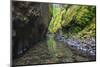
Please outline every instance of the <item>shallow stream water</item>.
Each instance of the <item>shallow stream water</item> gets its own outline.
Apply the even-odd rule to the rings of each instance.
[[[60,63],[65,63],[74,62],[89,61],[89,59],[87,58],[74,53],[74,51],[72,50],[62,42],[56,41],[54,38],[54,36],[48,36],[46,40],[40,42],[34,46],[29,49],[23,56],[15,60],[15,64],[18,65],[23,65],[38,64],[45,64]]]

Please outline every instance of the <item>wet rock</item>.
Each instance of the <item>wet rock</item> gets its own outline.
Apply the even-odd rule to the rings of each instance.
[[[94,57],[95,57],[96,53],[96,47],[95,42],[95,38],[90,38],[82,40],[80,40],[73,38],[69,38],[67,39],[63,37],[65,36],[61,36],[57,37],[58,42],[59,41],[62,41],[63,42],[73,50],[77,51],[78,54],[89,57],[89,56]]]
[[[74,62],[74,59],[72,58],[68,58],[66,59],[62,59],[61,63],[62,62]]]
[[[76,55],[75,60],[80,62],[81,61],[89,61],[87,60],[89,59],[85,58],[78,56],[77,56]]]

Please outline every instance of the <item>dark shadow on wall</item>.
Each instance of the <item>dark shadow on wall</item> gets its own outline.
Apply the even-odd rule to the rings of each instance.
[[[32,3],[32,2],[13,1],[12,4],[12,54],[13,58],[12,58],[13,60],[18,57],[25,53],[31,46],[35,46],[35,44],[42,40],[46,38],[46,35],[48,27],[49,21],[50,21],[49,4]]]

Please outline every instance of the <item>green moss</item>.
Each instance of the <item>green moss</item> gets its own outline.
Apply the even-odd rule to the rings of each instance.
[[[85,6],[81,5],[65,5],[59,8],[54,6],[52,10],[53,12],[52,20],[51,20],[48,28],[49,32],[54,33],[58,32],[57,31],[57,30],[62,29],[63,31],[63,33],[68,34],[70,34],[71,37],[71,35],[74,36],[83,37],[87,35],[88,36],[95,36],[95,20],[94,20],[96,17],[96,12],[95,14],[96,10],[96,7],[94,6],[87,6],[83,5]]]

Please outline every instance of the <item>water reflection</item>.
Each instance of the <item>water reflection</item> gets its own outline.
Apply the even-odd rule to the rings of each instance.
[[[51,35],[48,35],[47,39],[48,37],[47,42],[47,43],[50,55],[52,56],[52,61],[55,63],[59,62],[57,63],[62,62],[69,62],[82,61],[88,61],[88,59],[84,57],[74,54],[72,50],[69,48],[62,42],[57,41],[54,39],[55,35],[53,34],[49,34]],[[78,57],[78,58],[77,59],[77,57]]]
[[[58,61],[57,57],[58,55],[58,51],[56,41],[54,39],[54,35],[49,35],[47,42],[48,47],[51,57],[52,55],[53,61],[57,62]]]

